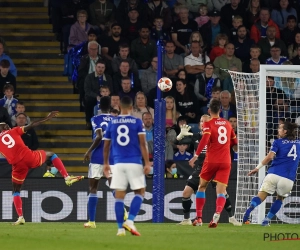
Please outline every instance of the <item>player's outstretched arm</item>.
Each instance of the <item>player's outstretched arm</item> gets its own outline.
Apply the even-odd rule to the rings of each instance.
[[[39,125],[44,122],[49,120],[58,115],[59,111],[51,111],[48,115],[47,117],[31,122],[29,125],[25,126],[24,127],[24,132],[27,132],[28,130],[33,128]]]
[[[91,152],[96,148],[98,147],[102,139],[102,133],[101,129],[99,129],[94,132],[96,132],[96,136],[92,144],[86,153],[85,153],[83,162],[89,161],[90,159]]]
[[[146,146],[146,139],[145,134],[139,134],[139,138],[140,146],[141,151],[145,166],[144,167],[144,174],[146,175],[150,173],[150,168],[151,166],[149,160],[149,155],[148,150]]]
[[[261,168],[266,165],[271,161],[272,161],[275,156],[275,153],[271,151],[272,152],[269,152],[267,156],[262,160],[262,162],[257,165],[257,167],[249,172],[248,175],[249,176],[258,172],[260,168]]]
[[[110,176],[110,172],[109,159],[110,149],[111,141],[110,140],[106,140],[104,141],[103,156],[104,160],[104,164],[103,168],[104,174],[106,177],[107,178],[111,177]]]

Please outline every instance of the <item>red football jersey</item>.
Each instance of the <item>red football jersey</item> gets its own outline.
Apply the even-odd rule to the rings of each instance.
[[[17,163],[23,159],[26,155],[28,153],[30,154],[31,150],[25,145],[21,137],[25,132],[24,131],[24,127],[16,127],[10,130],[2,131],[0,134],[0,152],[6,159],[9,163],[13,165]]]
[[[230,147],[237,144],[236,136],[234,131],[229,121],[222,118],[213,118],[203,124],[203,135],[207,134],[210,135],[207,146],[207,151],[205,161],[212,163],[231,163]]]

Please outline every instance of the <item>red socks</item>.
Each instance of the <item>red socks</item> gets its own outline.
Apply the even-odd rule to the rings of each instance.
[[[60,173],[64,178],[68,176],[68,174],[66,170],[64,165],[60,159],[55,153],[51,158],[52,164],[53,162],[54,167],[56,167]]]
[[[219,213],[219,215],[222,211],[226,202],[226,200],[225,195],[221,194],[218,194],[216,201],[216,213]]]
[[[16,192],[13,197],[13,200],[16,211],[19,217],[22,216],[23,216],[22,205],[22,200],[19,193],[16,195],[15,196]]]

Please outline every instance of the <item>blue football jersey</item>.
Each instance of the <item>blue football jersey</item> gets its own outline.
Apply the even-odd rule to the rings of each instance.
[[[128,115],[119,115],[118,117],[114,117],[108,125],[108,127],[104,136],[104,140],[111,140],[111,148],[113,152],[114,160],[114,164],[121,163],[131,163],[142,164],[142,156],[139,139],[139,134],[144,134],[146,133],[142,123],[141,119]]]
[[[293,181],[295,180],[300,156],[300,140],[289,140],[285,138],[280,138],[282,139],[276,139],[273,143],[271,148],[270,151],[274,152],[276,155],[271,164],[270,168],[268,169],[268,173],[272,173],[289,179]]]
[[[102,133],[103,138],[104,137],[108,124],[112,119],[115,116],[113,116],[109,114],[101,114],[91,118],[91,122],[93,130],[93,140],[95,139],[96,135],[96,131],[99,129],[101,129]],[[98,147],[93,150],[91,155],[91,159],[90,162],[92,163],[99,164],[103,164],[103,151],[104,141],[102,140],[98,146]],[[113,164],[113,157],[111,152],[110,163],[112,166]]]

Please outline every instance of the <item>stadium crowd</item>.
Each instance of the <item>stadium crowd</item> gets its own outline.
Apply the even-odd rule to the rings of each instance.
[[[156,45],[158,40],[163,40],[165,51],[163,58],[163,75],[173,80],[173,88],[162,96],[166,99],[166,160],[189,160],[196,146],[192,138],[176,141],[181,125],[190,124],[194,133],[199,133],[198,124],[200,117],[207,112],[208,103],[212,98],[220,99],[223,108],[220,116],[231,121],[236,131],[236,107],[232,79],[226,70],[250,73],[258,73],[260,64],[271,64],[275,65],[290,64],[300,65],[300,32],[298,17],[300,10],[300,0],[171,0],[167,1],[159,0],[63,0],[49,0],[49,10],[53,31],[60,42],[62,52],[65,56],[65,74],[73,82],[75,91],[80,95],[79,106],[86,116],[86,128],[91,129],[91,118],[99,113],[99,101],[102,96],[110,96],[112,111],[118,113],[120,98],[128,95],[134,102],[134,116],[142,119],[146,129],[150,155],[153,151],[153,128],[154,102],[156,95],[158,59]],[[300,87],[298,78],[294,81],[285,81],[272,77],[267,77],[267,101],[268,125],[272,135],[274,127],[280,120],[297,118]],[[9,83],[9,91],[16,91],[16,82],[17,70],[9,56],[5,54],[5,42],[0,38],[0,88]],[[0,105],[7,108],[9,118],[19,113],[14,109],[18,101],[12,100],[5,94],[4,100],[0,100]],[[172,161],[165,172],[172,173]],[[0,110],[0,116],[5,111]]]

